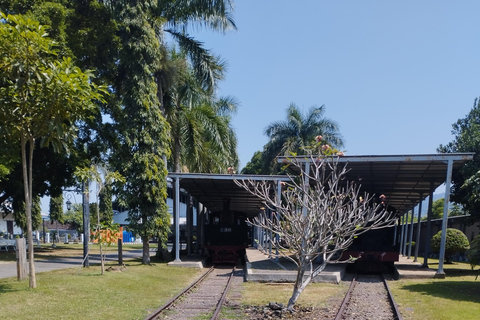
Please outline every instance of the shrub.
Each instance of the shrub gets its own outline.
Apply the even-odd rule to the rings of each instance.
[[[480,265],[480,235],[477,235],[472,242],[470,248],[467,253],[468,255],[468,260],[473,271],[476,266]],[[479,270],[477,270],[477,274],[476,279],[477,279]]]
[[[469,242],[467,238],[464,233],[457,229],[451,228],[447,228],[446,233],[445,258],[447,263],[451,263],[451,258],[454,254],[459,253],[463,253],[469,249]],[[431,244],[432,250],[436,251],[440,251],[441,235],[443,231],[439,231],[431,240]]]

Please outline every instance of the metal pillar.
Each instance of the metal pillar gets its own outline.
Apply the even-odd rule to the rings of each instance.
[[[179,214],[180,208],[180,187],[179,189],[180,182],[180,178],[176,177],[178,178],[174,178],[174,191],[175,195],[174,204],[174,211],[175,236],[175,260],[173,261],[180,262],[181,262],[180,257],[180,230],[179,226],[180,216],[179,218],[180,212]]]
[[[403,248],[403,255],[406,256],[407,254],[407,248],[406,243],[407,245],[408,229],[408,211],[405,216],[404,223],[404,233],[402,246]]]
[[[410,226],[409,241],[408,250],[408,254],[407,259],[410,259],[411,255],[412,242],[413,238],[413,229],[414,223],[413,225],[414,212],[414,208],[413,206],[412,210]]]
[[[88,244],[89,246],[90,232],[90,224],[89,201],[89,192],[88,187],[90,182],[88,179],[87,183],[83,182],[82,185],[82,191],[83,213],[83,230],[84,234],[83,249],[83,267],[89,267],[89,257],[88,253],[89,249]]]
[[[432,215],[433,199],[433,194],[434,190],[433,186],[435,182],[431,181],[429,198],[427,214],[427,224],[425,241],[424,252],[424,261],[422,267],[424,268],[428,268],[428,264],[429,246],[431,235],[431,219]]]
[[[419,204],[417,222],[417,227],[416,240],[415,251],[414,262],[417,262],[418,255],[419,251],[420,241],[421,221],[422,202],[423,194],[420,194]]]
[[[399,246],[400,250],[400,254],[403,255],[404,255],[403,247],[404,231],[404,225],[405,215],[402,215],[400,219],[400,226],[401,224],[400,233],[400,244]]]
[[[446,235],[448,216],[448,212],[450,192],[451,179],[453,166],[453,160],[449,159],[447,163],[447,174],[445,186],[444,210],[443,215],[441,240],[439,258],[439,266],[437,271],[436,276],[444,277],[445,275],[443,268],[444,261],[445,255]]]

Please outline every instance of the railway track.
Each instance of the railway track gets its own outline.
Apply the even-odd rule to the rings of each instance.
[[[165,304],[150,314],[145,320],[167,319],[184,320],[202,318],[202,319],[209,315],[211,320],[217,320],[229,290],[232,280],[235,275],[236,268],[222,268],[210,267],[202,276]]]
[[[389,320],[393,319],[402,320],[401,315],[394,301],[386,281],[383,275],[357,275],[352,281],[335,319],[336,320],[347,320],[354,319],[358,320],[367,319],[382,319]]]

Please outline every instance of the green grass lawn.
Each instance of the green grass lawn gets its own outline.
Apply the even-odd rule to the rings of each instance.
[[[441,320],[461,319],[464,320],[480,318],[480,280],[475,280],[476,272],[472,271],[469,264],[456,262],[452,264],[444,264],[445,279],[398,280],[389,282],[390,288],[401,313],[404,319],[411,319],[426,320],[430,319]],[[438,260],[430,259],[429,267],[433,269],[438,269]]]
[[[66,244],[60,243],[56,244],[56,248],[53,248],[51,243],[42,244],[39,248],[36,244],[34,247],[34,253],[35,259],[54,259],[60,257],[64,257],[83,256],[83,244],[72,244],[74,243]],[[10,252],[0,251],[0,261],[8,262],[11,261],[16,261],[16,257],[15,252],[9,251]],[[123,251],[140,250],[143,248],[143,244],[131,244],[125,245],[121,246]],[[113,245],[109,246],[103,246],[103,250],[106,254],[113,253],[117,253],[118,249],[117,245]],[[89,244],[89,250],[91,254],[99,254],[99,245],[95,244]],[[158,244],[150,244],[150,248],[156,248]]]
[[[72,319],[143,319],[150,310],[156,309],[190,283],[201,273],[198,269],[169,267],[162,263],[154,263],[150,266],[141,265],[139,261],[127,261],[127,269],[123,272],[106,272],[101,276],[99,266],[81,267],[37,274],[37,289],[28,289],[28,281],[17,282],[16,278],[0,279],[0,314],[3,319],[45,319],[49,318]],[[478,319],[480,314],[480,280],[475,280],[476,273],[470,270],[469,263],[456,263],[444,266],[446,279],[401,280],[388,282],[404,319]],[[292,292],[294,284],[243,283],[241,303],[248,305],[264,305],[272,301],[286,303]],[[303,306],[323,307],[328,305],[329,301],[341,299],[349,284],[343,281],[340,285],[328,284],[313,284],[306,288],[298,302]],[[82,254],[82,245],[77,248],[72,245],[59,245],[54,254]],[[438,269],[438,261],[430,260],[429,268]],[[51,249],[45,248],[46,256],[53,257]],[[132,247],[137,250],[142,247]]]
[[[127,261],[126,270],[122,272],[106,272],[101,276],[99,266],[84,268],[80,267],[37,274],[37,289],[29,289],[28,280],[19,282],[14,278],[0,279],[0,295],[2,299],[0,305],[1,319],[144,319],[149,310],[154,310],[162,305],[201,274],[199,269],[170,267],[163,263],[155,263],[151,265],[143,265],[135,261]]]

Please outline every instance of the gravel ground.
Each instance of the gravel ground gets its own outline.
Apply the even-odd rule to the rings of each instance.
[[[393,311],[388,299],[388,295],[385,286],[378,275],[362,275],[357,279],[357,283],[352,292],[350,301],[345,311],[343,319],[350,320],[352,319],[359,320],[382,319],[389,320],[394,318]]]

